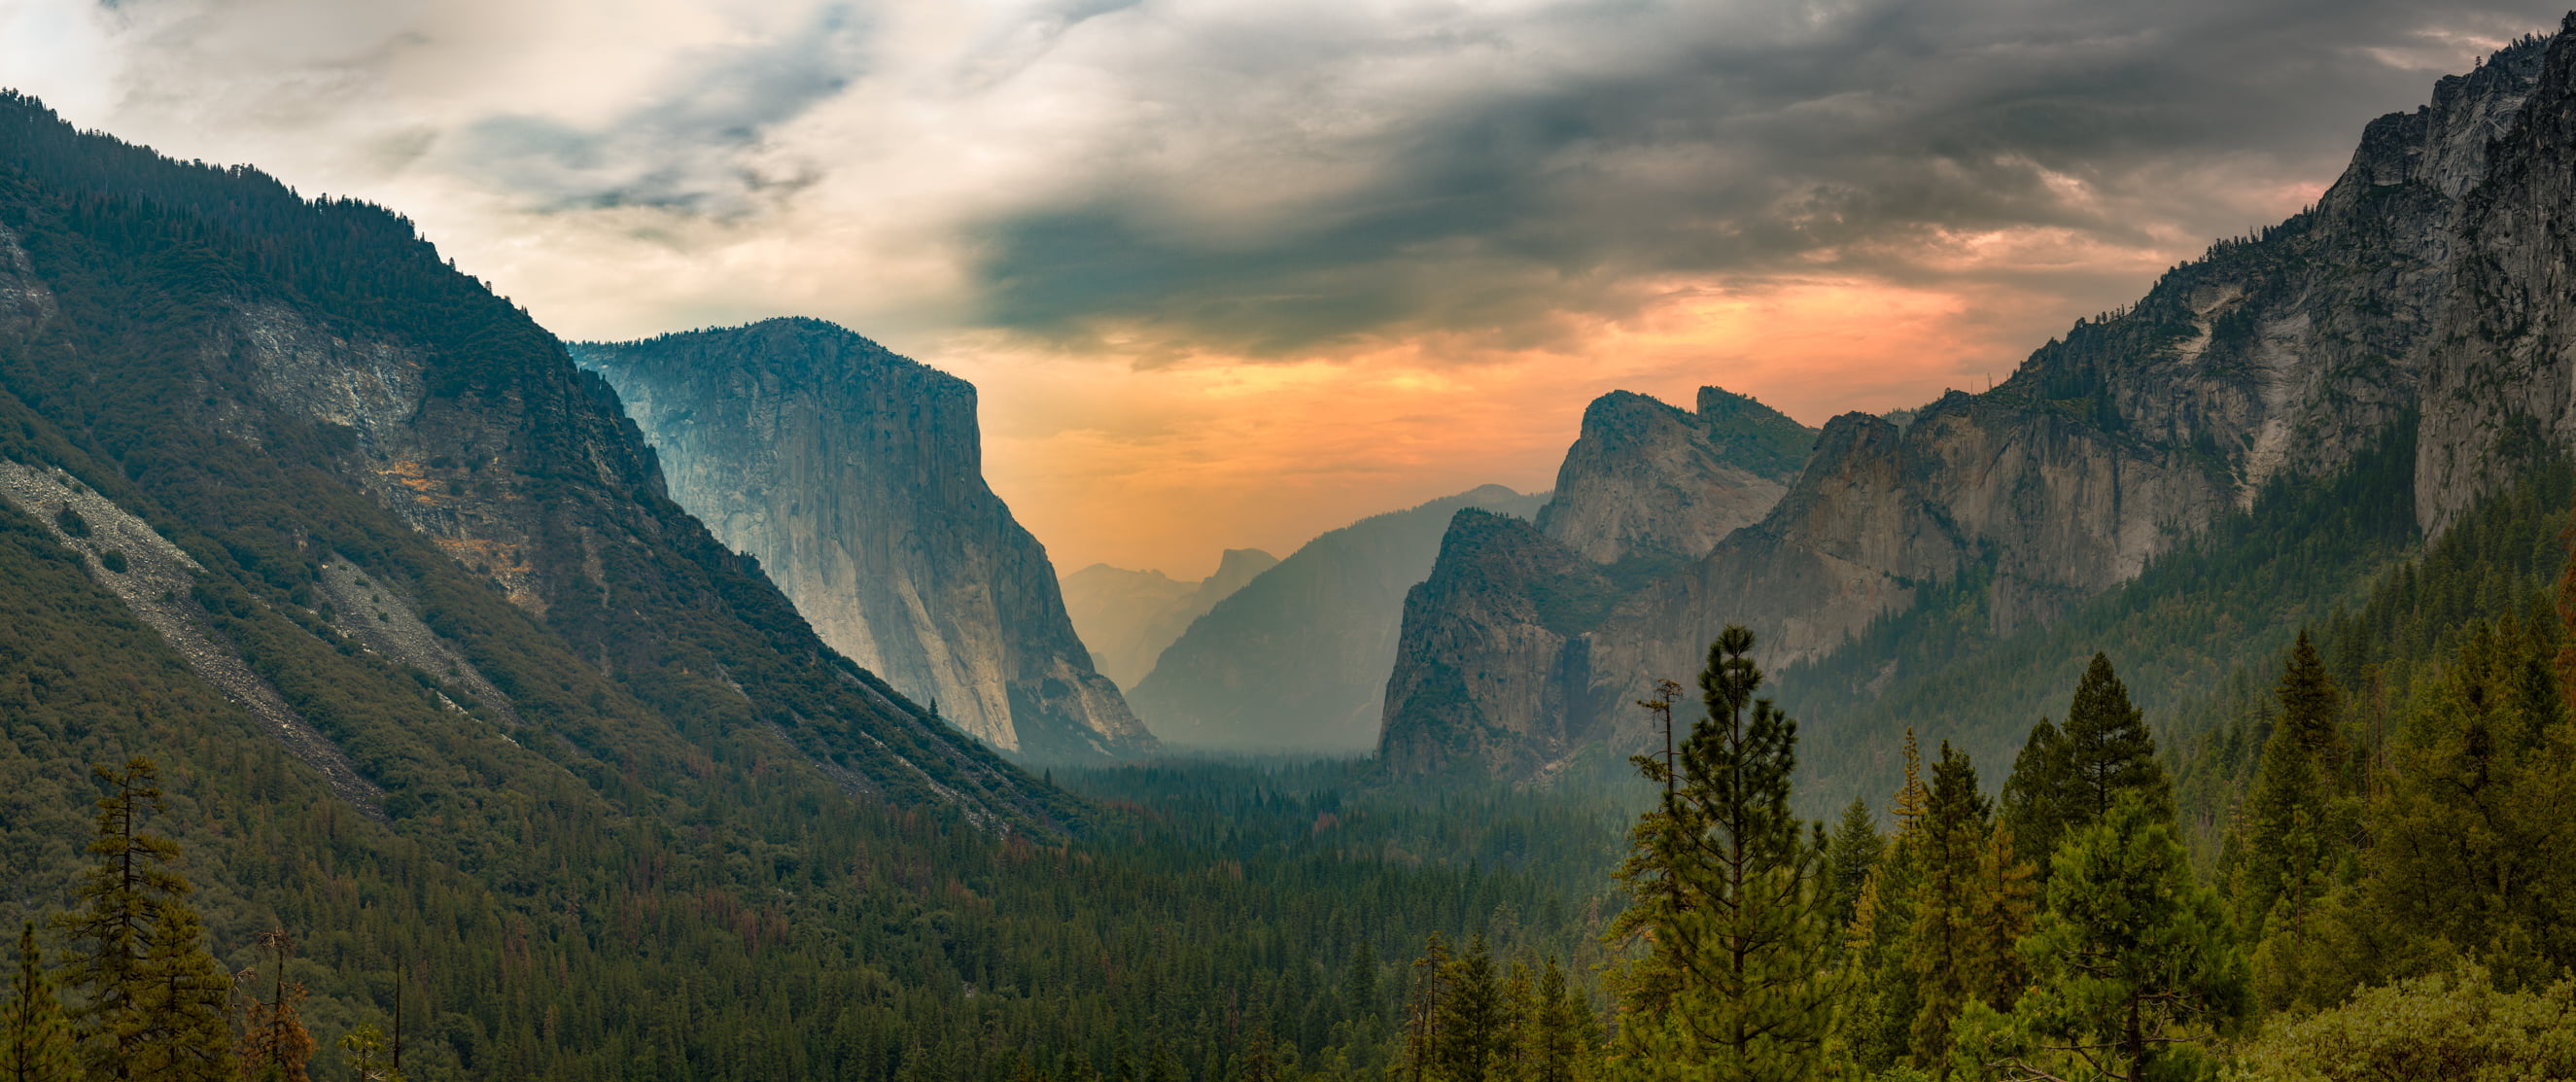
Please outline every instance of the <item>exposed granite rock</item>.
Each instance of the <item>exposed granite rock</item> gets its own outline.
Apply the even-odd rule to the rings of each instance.
[[[1163,653],[1153,672],[1137,686],[1131,701],[1155,731],[1172,744],[1214,749],[1339,754],[1363,753],[1375,744],[1387,675],[1393,667],[1408,589],[1428,575],[1447,522],[1464,507],[1526,517],[1546,499],[1490,485],[1403,511],[1387,513],[1321,535],[1209,610]]]
[[[1259,549],[1224,549],[1217,571],[1207,578],[1190,583],[1172,579],[1159,570],[1136,571],[1098,563],[1064,577],[1061,585],[1067,611],[1100,672],[1123,688],[1132,688],[1152,670],[1163,651],[1199,617],[1280,560]]]
[[[942,717],[997,747],[1045,758],[1125,756],[1155,747],[1115,686],[1096,672],[1070,621],[1042,545],[1018,524],[983,479],[974,387],[822,321],[778,318],[738,328],[690,332],[630,343],[574,345],[577,361],[608,379],[656,452],[672,496],[729,546],[756,558],[827,641],[916,701],[935,703]]]
[[[2559,82],[2564,45],[2534,41],[2509,47],[2471,76],[2442,79],[2429,106],[2371,123],[2349,168],[2313,209],[2167,273],[2135,307],[2082,322],[2032,355],[2007,382],[1980,396],[1953,392],[1897,425],[1856,414],[1832,422],[1804,474],[1760,522],[1729,535],[1690,567],[1633,591],[1590,626],[1565,630],[1583,666],[1556,664],[1534,707],[1480,699],[1464,717],[1507,720],[1539,749],[1632,740],[1628,703],[1656,677],[1689,677],[1711,636],[1729,622],[1754,628],[1769,666],[1827,653],[1872,621],[1911,605],[1920,587],[1974,570],[1990,573],[1992,633],[2047,622],[2074,603],[2134,577],[2149,560],[2282,480],[2330,476],[2420,405],[2419,521],[2436,532],[2495,477],[2541,445],[2516,431],[2576,441],[2576,368],[2560,357],[2559,318],[2567,311],[2565,209],[2576,197],[2576,110]],[[1409,630],[1400,669],[1480,671],[1502,660],[1446,651],[1519,639],[1450,629],[1463,615],[1425,618],[1420,641]],[[1443,739],[1408,730],[1445,724],[1389,690],[1388,749],[1445,747]],[[1489,769],[1526,773],[1534,757],[1469,740]],[[1406,769],[1450,767],[1407,752]]]
[[[2492,168],[2467,195],[2454,274],[2440,300],[2439,323],[2425,367],[2416,495],[2417,518],[2435,533],[2448,528],[2470,505],[2548,449],[2576,446],[2576,236],[2576,44],[2564,29],[2547,53],[2517,128],[2483,147],[2493,156]],[[2477,98],[2502,96],[2482,85],[2498,81],[2493,63],[2472,77],[2444,79],[2434,111],[2478,116],[2488,122],[2455,138],[2496,134],[2505,117],[2472,112]],[[2440,174],[2445,186],[2459,186],[2472,177],[2455,170]],[[2576,29],[2576,14],[2569,15],[2566,29]]]
[[[1539,530],[1594,562],[1608,564],[1637,551],[1694,558],[1704,555],[1729,533],[1758,520],[1778,501],[1805,462],[1817,433],[1750,398],[1711,387],[1701,389],[1695,415],[1634,392],[1612,392],[1593,401],[1585,412],[1581,432],[1560,469],[1553,496],[1536,520]]]

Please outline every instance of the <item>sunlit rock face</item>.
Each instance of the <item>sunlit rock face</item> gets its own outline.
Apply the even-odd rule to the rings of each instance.
[[[1711,387],[1701,389],[1697,412],[1686,411],[1643,395],[1617,391],[1596,399],[1586,410],[1580,435],[1560,469],[1553,497],[1537,518],[1538,530],[1593,562],[1608,564],[1633,555],[1703,556],[1730,532],[1759,520],[1781,498],[1808,456],[1818,433],[1750,398]]]
[[[839,327],[815,320],[777,319],[737,328],[691,332],[630,343],[576,345],[576,360],[607,378],[657,454],[672,496],[729,546],[756,558],[826,641],[953,724],[998,747],[1042,759],[1117,757],[1150,750],[1155,741],[1135,719],[1116,686],[1096,672],[1069,619],[1045,550],[1015,519],[982,478],[975,389],[965,381],[901,357]]]
[[[2576,444],[2576,304],[2564,270],[2576,254],[2576,55],[2561,37],[2510,46],[2471,75],[2441,79],[2428,106],[2371,123],[2348,169],[2312,209],[2166,273],[2137,305],[2083,321],[2033,353],[2008,381],[1980,395],[1953,392],[1917,411],[1905,427],[1858,413],[1833,420],[1778,502],[1695,554],[1689,550],[1720,518],[1674,527],[1682,501],[1652,483],[1597,487],[1578,511],[1568,482],[1533,532],[1461,517],[1432,576],[1411,601],[1386,710],[1382,750],[1400,770],[1474,769],[1533,777],[1606,740],[1619,755],[1644,743],[1638,699],[1658,676],[1685,680],[1700,670],[1707,642],[1730,622],[1754,629],[1765,666],[1825,655],[1877,619],[1909,609],[1927,585],[1981,575],[1994,635],[2051,621],[2076,603],[2135,577],[2150,560],[2279,484],[2332,476],[2391,432],[2415,424],[2417,521],[2431,535],[2537,453]],[[1647,478],[1678,476],[1674,415],[1607,399],[1597,403],[1566,469]],[[1643,546],[1693,557],[1660,576],[1613,564]],[[1593,421],[1626,418],[1626,437],[1595,439]],[[1614,599],[1570,608],[1561,599],[1592,589]]]

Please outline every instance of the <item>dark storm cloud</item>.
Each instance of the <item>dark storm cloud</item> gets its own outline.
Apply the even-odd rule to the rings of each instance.
[[[2540,3],[2271,0],[2129,4],[2049,0],[1865,2],[1748,8],[1620,2],[1553,14],[1600,63],[1539,69],[1457,89],[1417,113],[1350,138],[1256,159],[1267,169],[1296,170],[1302,156],[1375,163],[1365,181],[1277,212],[1251,231],[1212,230],[1188,206],[1196,178],[1158,155],[980,229],[985,314],[999,325],[1072,340],[1103,330],[1260,354],[1293,352],[1357,334],[1432,329],[1544,335],[1539,316],[1560,309],[1617,315],[1660,275],[1856,275],[1898,283],[1935,277],[1924,256],[1945,235],[2037,228],[2066,230],[2081,242],[2133,249],[2240,232],[2280,205],[2280,190],[2330,181],[2371,115],[2423,102],[2437,72],[2471,63],[2484,44],[2556,25],[2559,10]],[[1328,68],[1335,43],[1321,35],[1254,46]],[[1229,139],[1260,148],[1270,115],[1218,112]],[[1433,38],[1393,46],[1437,50],[1459,44]]]
[[[749,46],[704,51],[662,95],[598,127],[583,127],[540,116],[511,114],[485,118],[454,133],[443,150],[454,170],[500,185],[546,209],[646,206],[720,218],[737,216],[755,209],[766,198],[811,182],[814,172],[805,162],[779,162],[761,152],[771,131],[836,96],[864,75],[860,52],[865,26],[846,6],[823,7],[801,32]]]

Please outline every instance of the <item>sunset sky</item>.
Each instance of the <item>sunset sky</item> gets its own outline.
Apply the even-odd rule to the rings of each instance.
[[[70,119],[187,158],[256,164],[305,192],[366,197],[408,214],[445,251],[565,338],[622,338],[792,313],[828,318],[980,385],[991,481],[1066,572],[1096,561],[1204,576],[1224,546],[1289,551],[1320,530],[1486,482],[1545,489],[1590,397],[1622,388],[1684,402],[1704,382],[1751,394],[1813,424],[1845,410],[1884,411],[1997,379],[2073,319],[2135,299],[2164,267],[2300,209],[2334,179],[2370,117],[2407,108],[2512,36],[2555,28],[2564,6],[2504,0],[2168,0],[2152,4],[2043,0],[894,0],[841,3],[798,0],[0,0],[0,84],[39,95]]]

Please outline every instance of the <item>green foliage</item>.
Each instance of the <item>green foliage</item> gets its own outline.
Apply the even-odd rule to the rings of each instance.
[[[2449,1082],[2560,1082],[2576,1078],[2576,990],[2563,980],[2544,990],[2514,992],[2500,989],[2483,967],[2467,966],[2360,991],[2347,1003],[2305,1017],[2282,1020],[2244,1047],[2240,1064],[2227,1075],[2229,1082],[2375,1082],[2392,1079],[2440,1079]]]
[[[1875,818],[1866,801],[1856,797],[1845,810],[1830,839],[1828,850],[1828,873],[1832,904],[1827,915],[1832,928],[1844,928],[1852,923],[1864,889],[1886,849],[1886,842],[1877,829]]]
[[[2133,791],[2122,795],[2101,821],[2076,832],[2056,854],[2045,910],[2020,948],[2032,967],[2032,986],[2006,1017],[1990,1011],[1966,1011],[1959,1020],[1952,1065],[1985,1077],[2016,1079],[2126,1079],[2195,1077],[2207,1066],[2193,1048],[2231,1026],[2243,1009],[2243,972],[2217,892],[2194,882],[2186,854],[2168,819],[2148,795]]]
[[[83,1077],[64,1010],[36,943],[35,923],[26,922],[18,943],[19,965],[9,1000],[0,1004],[0,1082],[74,1082]]]
[[[1609,1064],[1615,1075],[1640,1078],[1803,1079],[1821,1065],[1837,990],[1828,963],[1832,950],[1823,837],[1808,838],[1788,808],[1797,726],[1767,699],[1753,697],[1763,675],[1749,657],[1754,637],[1742,627],[1729,627],[1712,644],[1700,683],[1707,712],[1679,749],[1675,794],[1639,820],[1621,877],[1631,890],[1632,904],[1612,927],[1615,939],[1649,941],[1648,952],[1616,973],[1621,999],[1619,1055]],[[1649,780],[1666,780],[1653,760],[1642,760]]]

